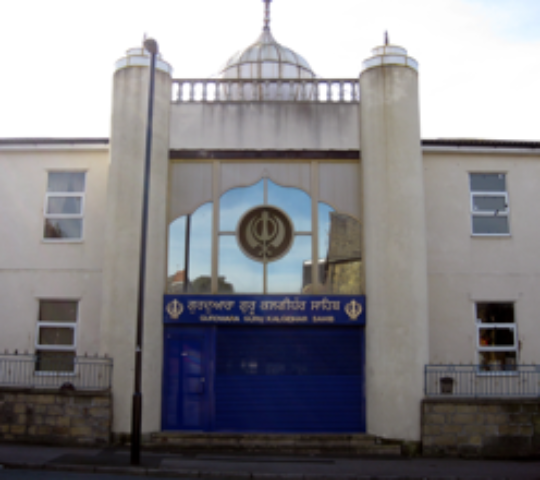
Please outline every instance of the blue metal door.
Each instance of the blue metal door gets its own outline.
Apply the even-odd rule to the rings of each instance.
[[[354,433],[365,432],[364,359],[364,328],[344,327],[217,327],[216,347],[214,429],[218,431],[259,432],[287,432]]]
[[[200,327],[182,327],[167,330],[165,334],[164,361],[162,424],[164,430],[198,430],[203,431],[208,429],[210,420],[209,381],[209,368],[211,329]]]

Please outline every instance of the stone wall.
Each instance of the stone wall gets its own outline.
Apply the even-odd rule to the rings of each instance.
[[[109,443],[112,417],[112,408],[111,395],[107,393],[49,390],[15,389],[0,389],[0,442],[20,442],[47,444],[102,444]]]
[[[424,399],[422,406],[422,439],[424,455],[449,455],[508,458],[513,457],[527,457],[540,456],[540,399],[531,400],[517,399]]]

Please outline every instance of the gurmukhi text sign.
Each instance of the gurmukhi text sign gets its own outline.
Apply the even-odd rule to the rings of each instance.
[[[164,295],[164,322],[170,324],[255,325],[365,325],[365,296],[312,295],[308,296],[246,295],[215,296],[209,295]]]

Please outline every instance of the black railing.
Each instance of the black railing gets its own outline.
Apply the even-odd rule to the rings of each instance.
[[[111,358],[91,356],[77,357],[69,352],[44,352],[33,354],[0,354],[0,387],[43,388],[50,388],[66,390],[90,390],[94,391],[109,390],[111,386],[112,370],[113,363]]]
[[[540,365],[508,365],[504,366],[468,365],[425,365],[425,395],[429,397],[447,397],[451,396],[466,397],[540,397]]]

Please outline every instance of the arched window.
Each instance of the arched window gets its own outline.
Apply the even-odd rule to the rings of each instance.
[[[311,294],[315,293],[362,294],[360,240],[361,234],[359,222],[351,217],[337,213],[330,205],[320,202],[314,208],[312,198],[305,192],[297,188],[281,186],[266,178],[253,185],[229,190],[221,196],[218,207],[217,232],[212,231],[214,204],[208,203],[200,207],[192,214],[178,218],[169,226],[169,241],[167,293],[276,294]],[[212,293],[212,242],[216,242],[217,260],[216,291]]]

